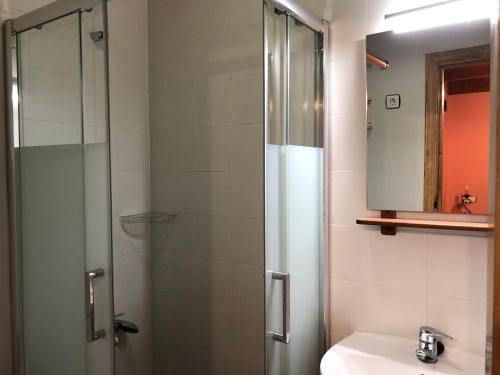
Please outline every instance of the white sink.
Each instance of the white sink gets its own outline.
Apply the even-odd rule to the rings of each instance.
[[[417,340],[378,334],[354,333],[331,348],[324,356],[321,362],[321,375],[328,375],[442,375],[446,374],[455,375],[459,374],[478,375],[484,374],[485,361],[483,356],[467,353],[457,349],[447,347],[436,364],[427,364],[419,361],[414,354],[417,347]]]

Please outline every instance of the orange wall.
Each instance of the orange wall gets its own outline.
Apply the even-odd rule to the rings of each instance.
[[[444,212],[458,212],[456,205],[468,184],[470,194],[478,197],[478,203],[468,206],[472,213],[487,213],[488,205],[488,175],[489,153],[489,92],[477,93],[447,96],[447,110],[444,115],[443,136],[443,163],[442,200]]]

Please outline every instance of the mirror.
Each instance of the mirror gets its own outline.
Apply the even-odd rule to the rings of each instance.
[[[417,211],[474,214],[486,214],[488,210],[488,190],[490,132],[490,20],[477,21],[399,34],[392,31],[368,35],[366,41],[367,81],[367,199],[369,209],[380,210]]]

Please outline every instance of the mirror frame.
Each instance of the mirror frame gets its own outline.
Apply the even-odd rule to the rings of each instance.
[[[500,375],[500,230],[496,229],[500,227],[500,152],[498,152],[498,146],[496,146],[495,164],[495,170],[494,215],[489,217],[489,221],[494,223],[496,230],[489,236],[488,275],[487,323],[486,366],[486,374],[496,375]],[[500,51],[498,47],[498,37],[500,34],[500,22],[497,21],[495,28],[494,49],[494,59],[495,63],[492,67],[492,74],[496,74],[495,80],[496,86],[495,111],[496,117],[495,122],[496,126],[495,133],[495,139],[496,145],[500,145],[500,95],[497,94],[500,87]],[[500,10],[500,0],[497,2]]]

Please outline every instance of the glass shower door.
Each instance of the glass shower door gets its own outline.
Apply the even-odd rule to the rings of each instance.
[[[323,296],[322,283],[323,265],[323,161],[321,113],[322,109],[321,64],[322,60],[321,35],[309,28],[287,13],[278,11],[271,7],[267,13],[267,106],[266,185],[266,270],[267,362],[267,375],[290,375],[317,374],[324,343]]]
[[[106,62],[104,38],[92,38],[91,33],[102,32],[105,36],[105,8],[101,4],[90,10],[80,11],[16,34],[12,37],[13,51],[13,145],[15,178],[17,247],[16,252],[17,272],[18,350],[21,374],[29,375],[111,375],[113,371],[113,332],[109,181]]]

